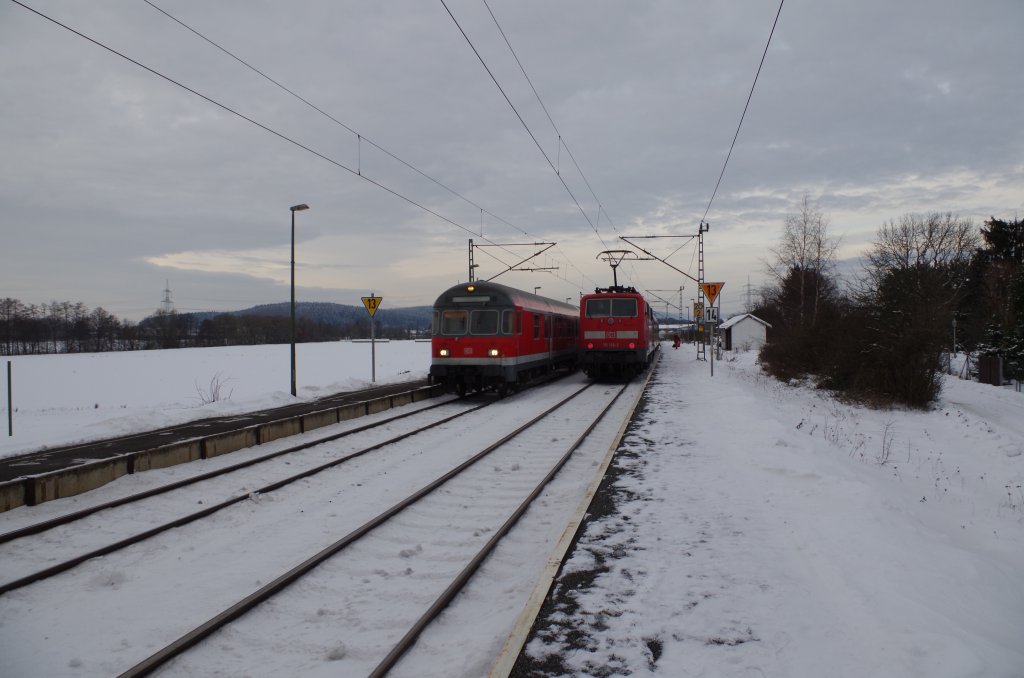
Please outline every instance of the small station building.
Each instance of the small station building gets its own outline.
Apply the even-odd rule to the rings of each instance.
[[[722,338],[724,350],[747,351],[759,351],[761,347],[767,340],[767,332],[772,326],[763,320],[751,314],[747,313],[742,315],[732,317],[719,325],[718,329]]]

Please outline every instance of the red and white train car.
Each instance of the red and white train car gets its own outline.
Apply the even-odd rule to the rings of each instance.
[[[660,346],[659,327],[653,311],[643,296],[631,287],[614,286],[609,288],[600,288],[581,298],[579,361],[585,373],[591,377],[603,377],[630,376],[641,373],[651,362]]]
[[[495,388],[501,394],[534,377],[557,368],[575,368],[577,356],[579,310],[572,305],[491,282],[473,282],[454,286],[441,294],[433,306],[431,379],[462,395],[471,391]]]

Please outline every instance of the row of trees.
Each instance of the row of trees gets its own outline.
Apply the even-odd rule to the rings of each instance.
[[[15,298],[0,299],[0,355],[93,352],[166,348],[287,343],[292,339],[290,315],[272,314],[221,314],[208,317],[162,310],[138,323],[119,319],[102,308],[90,309],[81,303],[60,302],[38,305],[25,304]],[[296,321],[296,341],[309,342],[370,337],[370,318],[333,323],[300,315]],[[412,327],[384,325],[379,322],[374,329],[376,337],[399,339],[412,337],[415,331]]]
[[[60,302],[38,305],[25,304],[16,299],[4,298],[0,300],[0,355],[71,352],[95,352],[115,350],[131,350],[145,347],[146,342],[135,323],[121,320],[101,308],[90,309],[82,303]]]
[[[969,221],[948,213],[909,215],[883,225],[862,259],[861,270],[850,280],[842,281],[835,271],[839,241],[828,234],[828,219],[805,198],[799,213],[787,218],[779,246],[771,250],[772,260],[765,262],[774,278],[763,290],[755,313],[774,326],[760,357],[768,370],[783,379],[813,375],[821,385],[863,401],[925,407],[938,396],[940,376],[955,340],[960,348],[1003,355],[1011,375],[1024,375],[1024,221],[1007,222],[992,218],[979,230]]]

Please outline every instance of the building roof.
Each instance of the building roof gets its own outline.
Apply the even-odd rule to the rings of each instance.
[[[757,322],[770,329],[771,325],[765,321],[749,313],[748,313],[732,317],[720,324],[719,329],[727,329],[735,325],[748,318]]]

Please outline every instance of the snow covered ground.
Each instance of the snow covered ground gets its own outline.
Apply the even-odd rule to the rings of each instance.
[[[528,648],[536,671],[567,675],[924,677],[1024,677],[1024,394],[947,377],[941,402],[932,411],[874,411],[843,404],[803,384],[783,385],[763,376],[748,353],[710,365],[695,360],[692,346],[673,351],[667,344],[649,394],[614,466],[607,500],[597,507],[563,574],[563,582]],[[139,430],[175,421],[289,402],[287,345],[72,356],[14,357],[15,436],[0,443],[0,454],[10,455],[48,445]],[[306,398],[369,384],[369,344],[331,343],[298,347],[300,396]],[[429,363],[429,343],[393,342],[377,346],[377,382],[424,377]],[[214,379],[221,380],[223,401],[202,406],[200,392]],[[100,659],[82,655],[66,675],[85,675]]]
[[[923,677],[1024,677],[1024,395],[947,377],[940,406],[930,412],[872,411],[845,405],[803,385],[783,385],[760,374],[749,354],[715,365],[715,376],[685,348],[665,351],[642,412],[610,474],[615,479],[564,569],[554,600],[529,647],[531,670],[556,675]]]
[[[270,345],[106,353],[0,357],[0,403],[4,422],[0,434],[0,458],[52,446],[139,432],[200,418],[286,405],[294,401],[290,394],[290,345]],[[296,365],[298,398],[308,400],[338,392],[370,387],[373,374],[370,342],[326,342],[297,345]],[[427,342],[376,342],[376,384],[425,378],[429,367],[431,345]],[[7,435],[6,361],[12,362],[13,437]],[[220,400],[208,402],[219,391]]]

